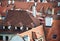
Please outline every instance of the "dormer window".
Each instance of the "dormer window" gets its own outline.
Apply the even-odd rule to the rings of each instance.
[[[5,26],[5,29],[8,30],[8,26]]]
[[[29,30],[28,26],[27,28],[26,26],[26,30]]]
[[[17,30],[17,27],[15,25],[15,30]]]
[[[11,29],[11,26],[8,26],[8,29]]]
[[[23,30],[23,26],[22,27],[21,25],[20,30]]]
[[[5,26],[3,26],[3,29],[5,29]]]

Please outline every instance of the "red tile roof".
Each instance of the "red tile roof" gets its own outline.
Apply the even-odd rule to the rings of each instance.
[[[40,21],[35,18],[27,13],[26,11],[20,10],[21,11],[13,10],[9,10],[7,16],[5,20],[5,25],[9,25],[20,26],[20,23],[22,23],[22,24],[27,26],[30,27],[31,27],[31,23],[34,23],[36,25],[40,25]]]
[[[14,5],[15,5],[16,8],[19,8],[25,10],[29,9],[30,11],[32,4],[33,6],[33,2],[20,2],[16,1]]]
[[[43,9],[44,8],[44,11],[46,11],[48,8],[54,8],[52,7],[53,5],[51,3],[39,3],[37,4],[37,8],[36,9],[37,9],[37,11],[40,11],[41,10],[41,8]],[[42,8],[42,7],[44,7]]]
[[[0,7],[0,15],[2,16],[6,16],[5,11],[6,13],[6,7]]]

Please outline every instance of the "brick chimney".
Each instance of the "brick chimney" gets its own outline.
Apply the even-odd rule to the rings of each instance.
[[[53,19],[53,25],[49,31],[49,32],[47,36],[47,41],[60,41],[60,15],[54,15],[53,17],[54,21]]]

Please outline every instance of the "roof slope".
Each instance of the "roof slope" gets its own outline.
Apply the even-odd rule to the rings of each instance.
[[[21,10],[17,11],[19,10],[9,10],[5,20],[4,23],[4,25],[9,25],[20,26],[20,23],[22,23],[22,24],[27,26],[30,27],[32,26],[31,23],[35,23],[33,24],[38,25],[40,24],[40,21],[36,19],[32,16],[27,13],[26,11]]]

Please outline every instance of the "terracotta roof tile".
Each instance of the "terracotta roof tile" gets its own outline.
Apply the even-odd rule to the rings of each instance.
[[[25,10],[30,9],[33,4],[33,2],[20,2],[16,1],[14,5],[17,7],[15,8],[19,8]]]
[[[31,23],[35,23],[35,25],[40,25],[40,24],[39,20],[35,19],[33,16],[29,15],[26,11],[20,10],[21,11],[13,10],[9,10],[7,16],[5,20],[5,25],[9,25],[7,22],[11,23],[10,24],[10,25],[19,26],[21,25],[19,24],[20,22],[24,25],[29,26],[27,27],[31,27]]]
[[[37,5],[37,9],[36,7],[37,11],[40,11],[41,8],[44,7],[44,11],[49,8],[52,8],[52,4],[50,3],[38,3]]]

